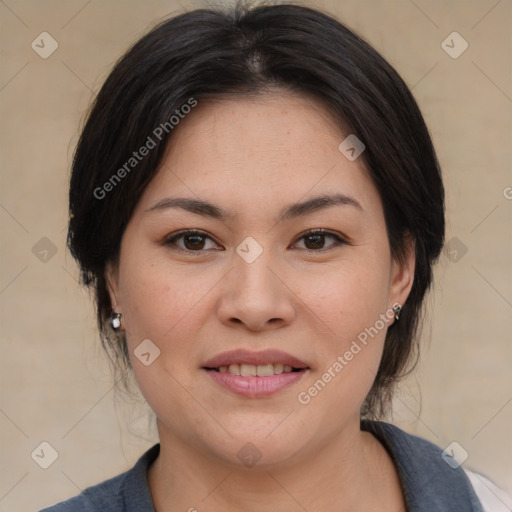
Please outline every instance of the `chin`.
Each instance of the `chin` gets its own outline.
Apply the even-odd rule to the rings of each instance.
[[[241,436],[234,439],[225,445],[225,449],[220,453],[216,453],[218,457],[235,466],[239,469],[244,467],[253,471],[261,471],[275,469],[279,467],[285,467],[294,463],[298,453],[303,446],[304,440],[297,436],[297,440],[289,437],[285,440],[281,438],[272,439],[256,438],[253,434],[252,438]],[[218,450],[217,446],[213,449]]]
[[[238,469],[243,466],[254,470],[286,465],[291,464],[299,452],[305,449],[308,439],[298,425],[289,424],[287,429],[282,422],[286,415],[276,416],[263,422],[261,412],[259,418],[252,415],[247,416],[235,424],[225,423],[224,425],[229,434],[224,431],[223,439],[212,439],[211,434],[204,440],[208,450],[212,452],[219,458],[230,464],[236,465]]]

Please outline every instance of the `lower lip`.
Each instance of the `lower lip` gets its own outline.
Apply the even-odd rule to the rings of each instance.
[[[250,398],[257,398],[270,396],[292,385],[298,381],[305,375],[308,370],[304,370],[263,377],[252,376],[248,377],[226,373],[222,373],[212,370],[205,370],[213,381],[239,395]]]

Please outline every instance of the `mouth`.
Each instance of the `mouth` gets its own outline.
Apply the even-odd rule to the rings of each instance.
[[[288,365],[284,365],[280,363],[269,363],[261,365],[257,365],[242,363],[236,363],[228,365],[224,365],[217,367],[203,367],[203,369],[220,373],[227,373],[233,375],[237,375],[245,377],[268,377],[274,375],[279,375],[284,373],[288,373],[305,371],[309,367],[303,367],[299,368]]]
[[[272,350],[253,352],[241,350],[221,354],[208,361],[201,367],[216,384],[236,394],[249,398],[259,398],[272,395],[298,382],[304,375],[310,371],[310,367],[302,361],[290,355],[283,352]]]

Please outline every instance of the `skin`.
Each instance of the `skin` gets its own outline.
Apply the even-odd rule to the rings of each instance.
[[[121,313],[136,381],[156,416],[162,451],[147,475],[157,512],[193,510],[215,511],[390,510],[406,510],[396,470],[384,447],[371,435],[359,429],[359,410],[371,386],[381,358],[386,331],[392,320],[306,405],[299,403],[296,395],[312,386],[361,333],[396,303],[404,304],[411,287],[414,273],[413,249],[400,265],[391,258],[381,200],[361,158],[351,162],[340,153],[338,146],[345,136],[320,106],[311,100],[276,91],[253,97],[230,97],[221,101],[202,102],[176,127],[160,170],[145,190],[123,235],[118,264],[107,272],[113,309]],[[306,362],[310,368],[299,382],[267,398],[243,398],[217,385],[201,367],[210,357],[237,347],[255,351],[271,348],[285,351]],[[289,204],[327,193],[342,193],[356,200],[361,208],[350,205],[331,206],[277,223],[278,212]],[[171,195],[206,200],[234,214],[223,221],[177,208],[150,208]],[[132,353],[144,339],[149,339],[162,351],[152,364],[144,366]],[[235,250],[250,235],[264,250],[254,262],[248,264]],[[247,442],[254,443],[262,456],[256,465],[248,469],[236,455]],[[207,238],[175,240],[174,245],[162,243],[172,234],[185,229],[203,230]],[[319,240],[303,236],[306,231],[323,228],[350,242],[338,244],[329,234]]]

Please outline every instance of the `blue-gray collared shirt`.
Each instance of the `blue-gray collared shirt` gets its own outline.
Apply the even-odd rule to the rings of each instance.
[[[383,422],[362,421],[361,429],[370,432],[381,442],[388,451],[396,465],[404,493],[408,512],[483,512],[481,505],[461,466],[454,468],[441,457],[442,449],[421,438],[408,434],[394,426]],[[80,495],[43,510],[40,512],[155,512],[147,480],[147,470],[159,454],[160,445],[156,444],[141,456],[133,468],[120,475],[84,490]]]

